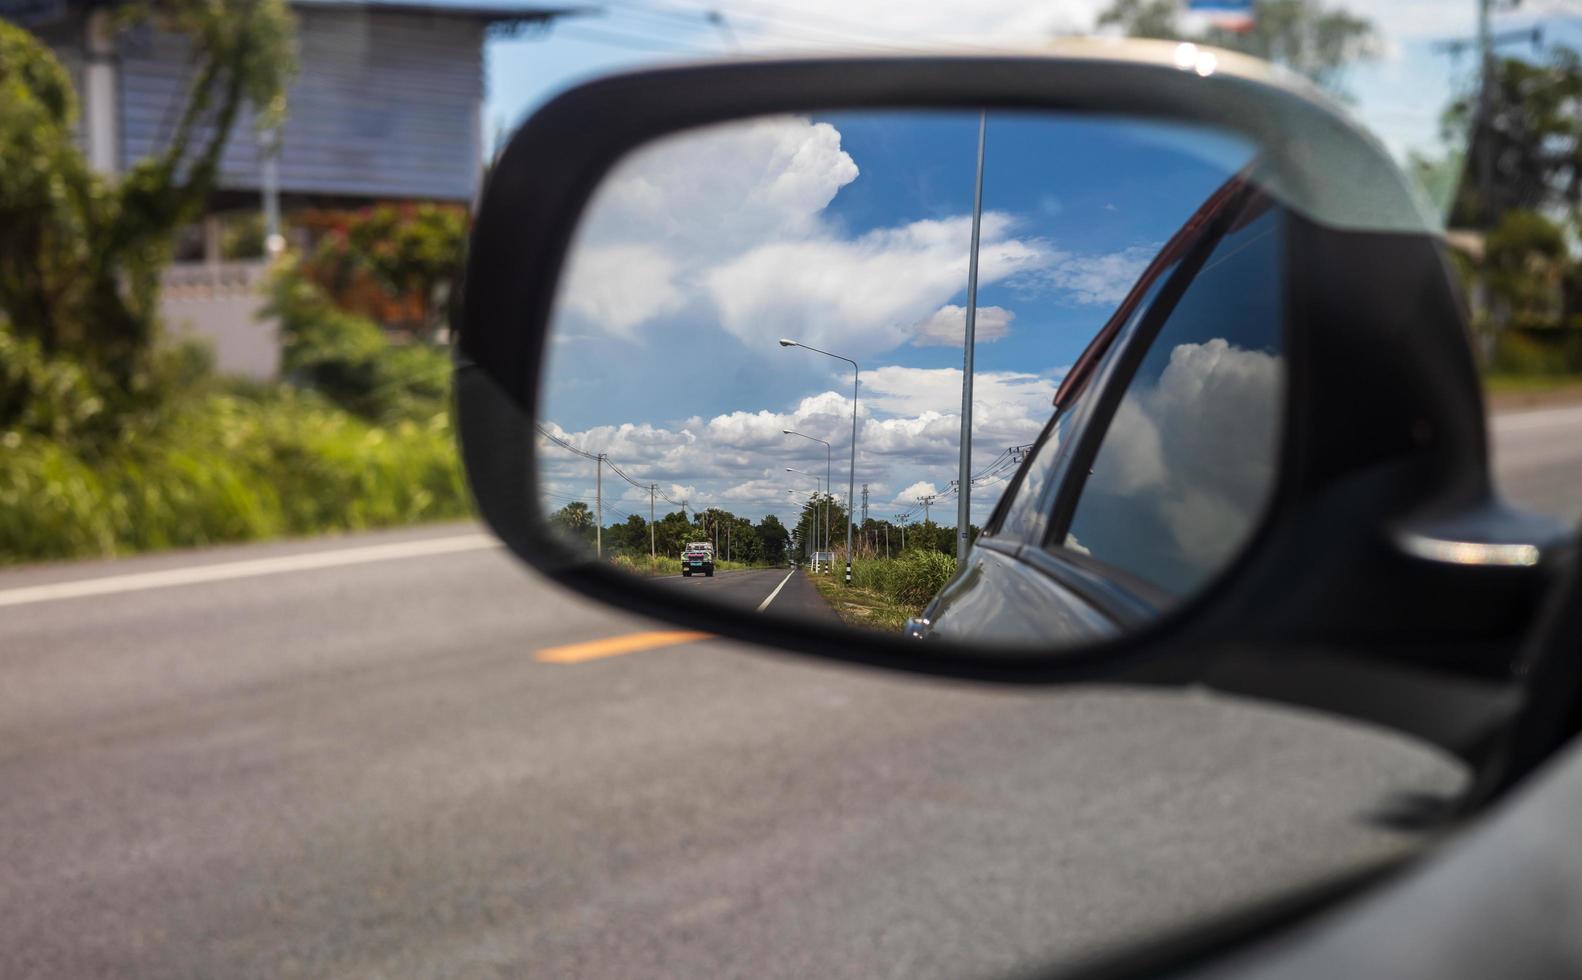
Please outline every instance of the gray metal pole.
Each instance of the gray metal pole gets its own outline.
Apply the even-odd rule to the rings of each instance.
[[[847,551],[845,570],[845,586],[850,587],[852,583],[852,560],[853,534],[852,513],[854,494],[855,464],[857,441],[858,389],[860,372],[853,361],[854,371],[852,434],[847,505],[846,536]]]
[[[602,465],[605,455],[601,453],[596,456],[597,469],[596,486],[596,548],[598,556],[602,558]]]
[[[857,442],[858,398],[860,382],[860,369],[856,362],[849,358],[803,344],[796,340],[783,338],[778,343],[783,347],[799,347],[844,361],[852,365],[854,370],[852,423],[852,438],[848,487],[846,533],[847,556],[846,573],[846,584],[851,585],[851,567],[853,528],[851,519],[854,496],[855,464]]]
[[[831,476],[832,447],[826,441],[827,457],[826,473],[825,484],[826,488],[833,488]],[[829,515],[829,498],[826,494],[825,505],[825,551],[829,551],[829,543],[828,538],[830,522]]]
[[[654,519],[655,515],[655,502],[656,484],[651,484],[650,530],[651,540],[651,561],[656,560],[656,532]]]
[[[958,561],[964,561],[970,541],[970,478],[972,407],[976,311],[986,123],[986,112],[980,112],[975,187],[974,191],[964,343],[959,478],[957,545],[956,553]]]

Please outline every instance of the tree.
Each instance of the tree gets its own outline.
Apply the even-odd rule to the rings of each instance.
[[[116,182],[94,173],[72,140],[77,108],[69,77],[49,50],[26,30],[0,20],[0,220],[0,317],[14,334],[37,343],[46,356],[68,355],[80,362],[110,398],[135,400],[151,388],[150,357],[156,334],[160,273],[169,258],[177,229],[199,217],[215,184],[223,149],[245,105],[254,106],[259,127],[276,126],[283,117],[285,91],[294,72],[294,21],[284,0],[155,0],[123,9],[119,22],[143,21],[187,37],[193,46],[192,81],[168,143],[160,153],[136,163]]]
[[[790,533],[776,516],[771,514],[764,517],[756,526],[755,531],[762,548],[762,560],[772,565],[784,564],[787,559],[787,551],[790,541]]]
[[[1491,229],[1511,210],[1541,211],[1575,207],[1582,202],[1582,55],[1572,49],[1556,45],[1545,63],[1535,63],[1513,58],[1500,59],[1493,73],[1485,107],[1479,91],[1470,92],[1450,104],[1442,119],[1442,133],[1448,145],[1468,145],[1468,163],[1451,209],[1450,222],[1453,227]]]
[[[453,281],[461,267],[468,228],[467,210],[459,205],[387,204],[350,212],[340,211],[318,212],[304,222],[321,236],[303,269],[309,278],[327,290],[342,308],[367,316],[386,326],[426,334],[437,328]]]
[[[698,539],[698,533],[683,511],[675,511],[661,517],[656,523],[656,542],[657,554],[670,557],[679,557],[687,542]]]
[[[648,556],[650,547],[650,539],[648,522],[638,514],[630,514],[624,522],[613,524],[605,530],[606,550],[615,553],[636,556]]]
[[[1117,27],[1129,36],[1175,40],[1190,40],[1252,55],[1292,69],[1337,94],[1344,69],[1353,62],[1377,56],[1380,44],[1371,21],[1325,5],[1321,0],[1254,0],[1252,28],[1242,32],[1214,26],[1195,34],[1186,31],[1178,21],[1183,5],[1173,0],[1117,0],[1099,16],[1099,25]]]
[[[551,515],[550,520],[551,525],[563,531],[574,539],[583,541],[591,545],[595,537],[595,516],[586,503],[581,501],[573,501]]]
[[[1513,210],[1505,213],[1496,227],[1486,235],[1484,265],[1489,291],[1502,308],[1498,312],[1499,321],[1515,327],[1543,327],[1559,324],[1568,256],[1564,232],[1559,226],[1536,212]]]

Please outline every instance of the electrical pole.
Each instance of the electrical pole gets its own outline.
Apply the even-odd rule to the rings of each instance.
[[[596,553],[602,559],[602,466],[606,456],[602,452],[596,456]]]
[[[656,559],[656,531],[654,519],[655,515],[655,504],[656,484],[651,484],[650,489],[650,522],[651,550],[651,562]]]
[[[964,562],[969,543],[971,438],[975,334],[980,234],[986,128],[986,112],[980,112],[976,172],[971,230],[965,325],[959,473],[960,491],[958,501],[957,561]]]
[[[918,500],[925,508],[925,526],[930,523],[929,510],[931,504],[937,495],[930,495],[918,498]]]

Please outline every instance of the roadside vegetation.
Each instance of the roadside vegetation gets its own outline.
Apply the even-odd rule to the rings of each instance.
[[[88,556],[395,525],[466,515],[471,510],[450,427],[449,355],[434,341],[450,270],[458,265],[467,224],[464,209],[434,206],[317,213],[306,253],[277,261],[270,276],[270,312],[281,326],[284,377],[267,384],[215,377],[203,347],[168,340],[158,319],[159,279],[183,233],[207,206],[224,141],[248,104],[261,125],[279,121],[292,68],[295,26],[283,0],[155,1],[122,12],[194,39],[194,71],[209,83],[194,87],[167,149],[112,181],[91,170],[72,138],[78,110],[69,78],[51,53],[26,30],[0,21],[0,250],[0,564]]]
[[[682,574],[681,559],[665,556],[637,556],[618,554],[609,559],[620,570],[639,576],[661,577]],[[715,564],[716,571],[742,570],[771,567],[767,561],[751,562],[718,560]]]
[[[808,574],[810,580],[847,625],[888,631],[900,631],[908,618],[916,617],[955,572],[955,558],[933,549],[914,549],[897,558],[858,558],[853,563],[853,585],[848,589],[844,584],[843,567],[837,565],[834,574]]]

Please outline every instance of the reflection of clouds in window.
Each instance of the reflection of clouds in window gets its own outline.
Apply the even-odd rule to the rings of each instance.
[[[1119,406],[1087,485],[1094,492],[1126,498],[1128,513],[1152,515],[1168,536],[1167,542],[1149,542],[1155,552],[1170,554],[1176,560],[1132,569],[1152,580],[1184,577],[1161,570],[1177,565],[1190,574],[1190,581],[1160,581],[1168,588],[1187,588],[1204,575],[1217,570],[1243,540],[1257,516],[1274,476],[1274,452],[1282,379],[1280,359],[1269,353],[1238,348],[1219,337],[1203,343],[1184,343],[1172,348],[1167,365],[1154,384],[1134,384]],[[1125,566],[1142,565],[1124,548],[1110,555],[1102,548],[1098,556]],[[1081,507],[1074,530],[1084,525]]]

